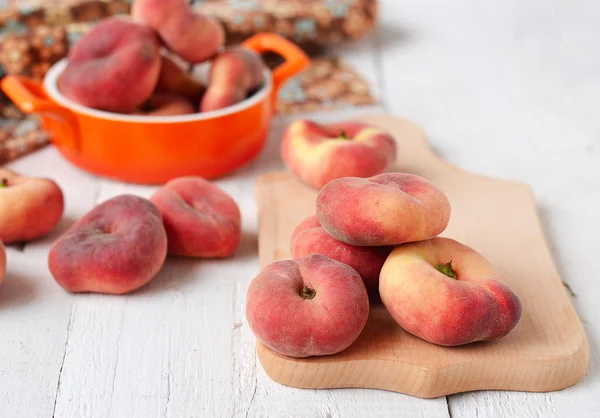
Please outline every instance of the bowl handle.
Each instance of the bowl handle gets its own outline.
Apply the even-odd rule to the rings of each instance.
[[[76,117],[73,113],[51,101],[45,93],[41,83],[23,76],[6,76],[0,83],[0,87],[4,92],[19,109],[26,113],[39,113],[42,120],[42,127],[50,134],[52,143],[61,148],[67,148],[73,152],[79,151],[78,123]]]
[[[300,48],[290,41],[278,35],[271,33],[261,33],[251,37],[243,42],[241,45],[258,53],[273,52],[281,56],[285,61],[273,70],[273,82],[274,84],[271,99],[274,110],[277,99],[278,92],[281,87],[288,79],[307,68],[310,63],[310,59]]]

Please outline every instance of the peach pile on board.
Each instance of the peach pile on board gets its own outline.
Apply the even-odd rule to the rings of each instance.
[[[452,239],[439,236],[450,222],[451,208],[448,198],[436,185],[421,176],[399,172],[384,172],[397,153],[394,138],[376,128],[354,123],[323,125],[308,121],[298,121],[290,126],[282,143],[282,158],[299,180],[318,190],[314,214],[301,222],[291,236],[291,260],[277,261],[263,269],[249,285],[246,312],[250,327],[258,339],[269,348],[289,357],[305,357],[335,354],[348,348],[359,336],[366,325],[371,303],[382,303],[396,322],[406,331],[428,342],[444,346],[455,346],[503,338],[517,325],[521,316],[521,300],[504,282],[497,270],[477,251]]]
[[[156,116],[181,115],[204,112],[226,108],[242,101],[258,90],[264,83],[263,62],[260,56],[254,52],[239,46],[235,46],[223,49],[225,31],[217,20],[195,12],[185,0],[135,0],[129,17],[113,17],[102,20],[76,43],[68,57],[68,64],[58,80],[58,89],[68,98],[86,107],[117,113]],[[204,84],[193,72],[194,67],[205,62],[211,63],[208,85]]]

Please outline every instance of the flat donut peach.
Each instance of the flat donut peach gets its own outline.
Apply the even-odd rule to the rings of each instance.
[[[427,341],[444,346],[456,346],[478,341],[497,340],[507,335],[519,322],[522,311],[520,299],[502,280],[501,276],[483,256],[471,248],[451,239],[437,237],[430,240],[401,245],[393,251],[382,269],[380,280],[380,293],[382,301],[393,318],[403,329]]]
[[[305,258],[275,262],[264,269],[253,280],[248,288],[246,310],[246,316],[251,330],[263,344],[279,353],[292,357],[304,357],[330,355],[345,350],[359,337],[367,321],[369,313],[369,299],[363,283],[357,272],[348,266],[322,255],[312,255]]]
[[[451,211],[449,201],[443,192],[431,182],[419,176],[405,173],[386,173],[366,179],[349,177],[333,180],[324,186],[318,194],[316,205],[316,212],[323,227],[337,240],[356,246],[385,246],[429,239],[443,232],[448,225]]]
[[[26,176],[5,168],[0,167],[0,240],[7,244],[18,242],[24,242],[40,238],[53,230],[62,218],[64,207],[64,197],[61,189],[56,182],[48,178],[32,177]]]
[[[67,66],[58,79],[58,87],[62,94],[74,101],[88,107],[112,112],[131,113],[150,97],[157,83],[161,63],[158,40],[150,29],[121,17],[111,17],[100,22],[77,42],[69,54]]]
[[[171,94],[166,94],[156,93],[145,103],[149,110],[144,110],[133,113],[137,115],[156,116],[166,116],[191,114],[195,113],[195,108],[189,100],[183,97]]]
[[[200,108],[201,112],[206,112],[231,106],[242,101],[247,98],[252,91],[258,89],[264,82],[264,65],[261,57],[257,53],[243,47],[230,47],[224,52],[216,57],[211,67],[209,84],[206,92],[201,102]]]
[[[156,92],[183,96],[193,100],[199,100],[205,92],[206,88],[204,84],[187,71],[178,63],[168,57],[163,55],[161,69],[156,88]]]
[[[99,205],[78,221],[57,240],[50,249],[48,260],[50,272],[61,287],[70,292],[93,292],[113,294],[124,294],[144,286],[156,275],[164,263],[167,252],[167,238],[158,209],[147,199],[131,195],[122,195],[111,199]]]
[[[134,0],[131,10],[131,14],[134,21],[143,23],[158,32],[160,36],[170,50],[174,52],[190,63],[200,63],[214,56],[225,41],[225,32],[220,22],[213,18],[196,12],[191,8],[186,0]]]
[[[291,253],[294,259],[303,258],[315,254],[321,254],[347,265],[357,271],[362,278],[368,293],[373,296],[377,296],[379,285],[379,274],[385,262],[393,247],[359,247],[350,245],[337,240],[330,235],[321,225],[316,215],[312,215],[299,224],[294,231],[291,240]]]
[[[162,215],[168,238],[168,248],[169,254],[189,257],[220,258],[227,257],[233,254],[239,246],[241,239],[241,217],[238,205],[227,193],[203,178],[190,176],[175,179],[167,183],[162,187],[151,197],[151,201],[158,207]]]
[[[316,189],[320,189],[331,180],[344,177],[371,177],[384,172],[396,158],[396,143],[393,137],[387,133],[375,127],[365,124],[354,122],[344,122],[332,124],[321,124],[307,120],[298,120],[290,125],[284,135],[281,145],[281,156],[287,167],[304,183]]]

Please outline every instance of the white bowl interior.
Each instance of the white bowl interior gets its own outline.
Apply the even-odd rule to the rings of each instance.
[[[68,98],[61,94],[58,88],[57,83],[58,78],[67,65],[67,59],[63,59],[52,66],[45,75],[43,83],[45,91],[52,100],[59,105],[75,112],[97,118],[136,123],[181,123],[216,118],[232,114],[243,110],[252,106],[263,99],[272,91],[273,84],[271,72],[266,67],[264,71],[265,77],[265,82],[261,89],[255,93],[248,99],[229,107],[213,111],[186,115],[160,116],[129,115],[109,112],[90,108],[82,105]]]

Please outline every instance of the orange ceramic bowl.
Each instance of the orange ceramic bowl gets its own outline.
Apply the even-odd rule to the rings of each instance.
[[[264,147],[273,113],[278,90],[287,79],[305,69],[309,63],[307,56],[292,43],[274,34],[259,34],[244,42],[243,46],[260,53],[270,51],[280,54],[285,61],[272,72],[265,68],[265,82],[262,88],[246,100],[233,106],[215,111],[190,115],[164,116],[143,116],[119,114],[96,110],[80,105],[62,95],[57,87],[57,79],[68,63],[64,60],[58,62],[47,73],[42,84],[23,77],[7,76],[2,81],[1,88],[19,108],[28,113],[39,113],[44,127],[50,134],[52,142],[63,156],[78,167],[94,174],[127,182],[147,184],[161,184],[177,177],[191,175],[213,178],[227,174],[255,158]]]

